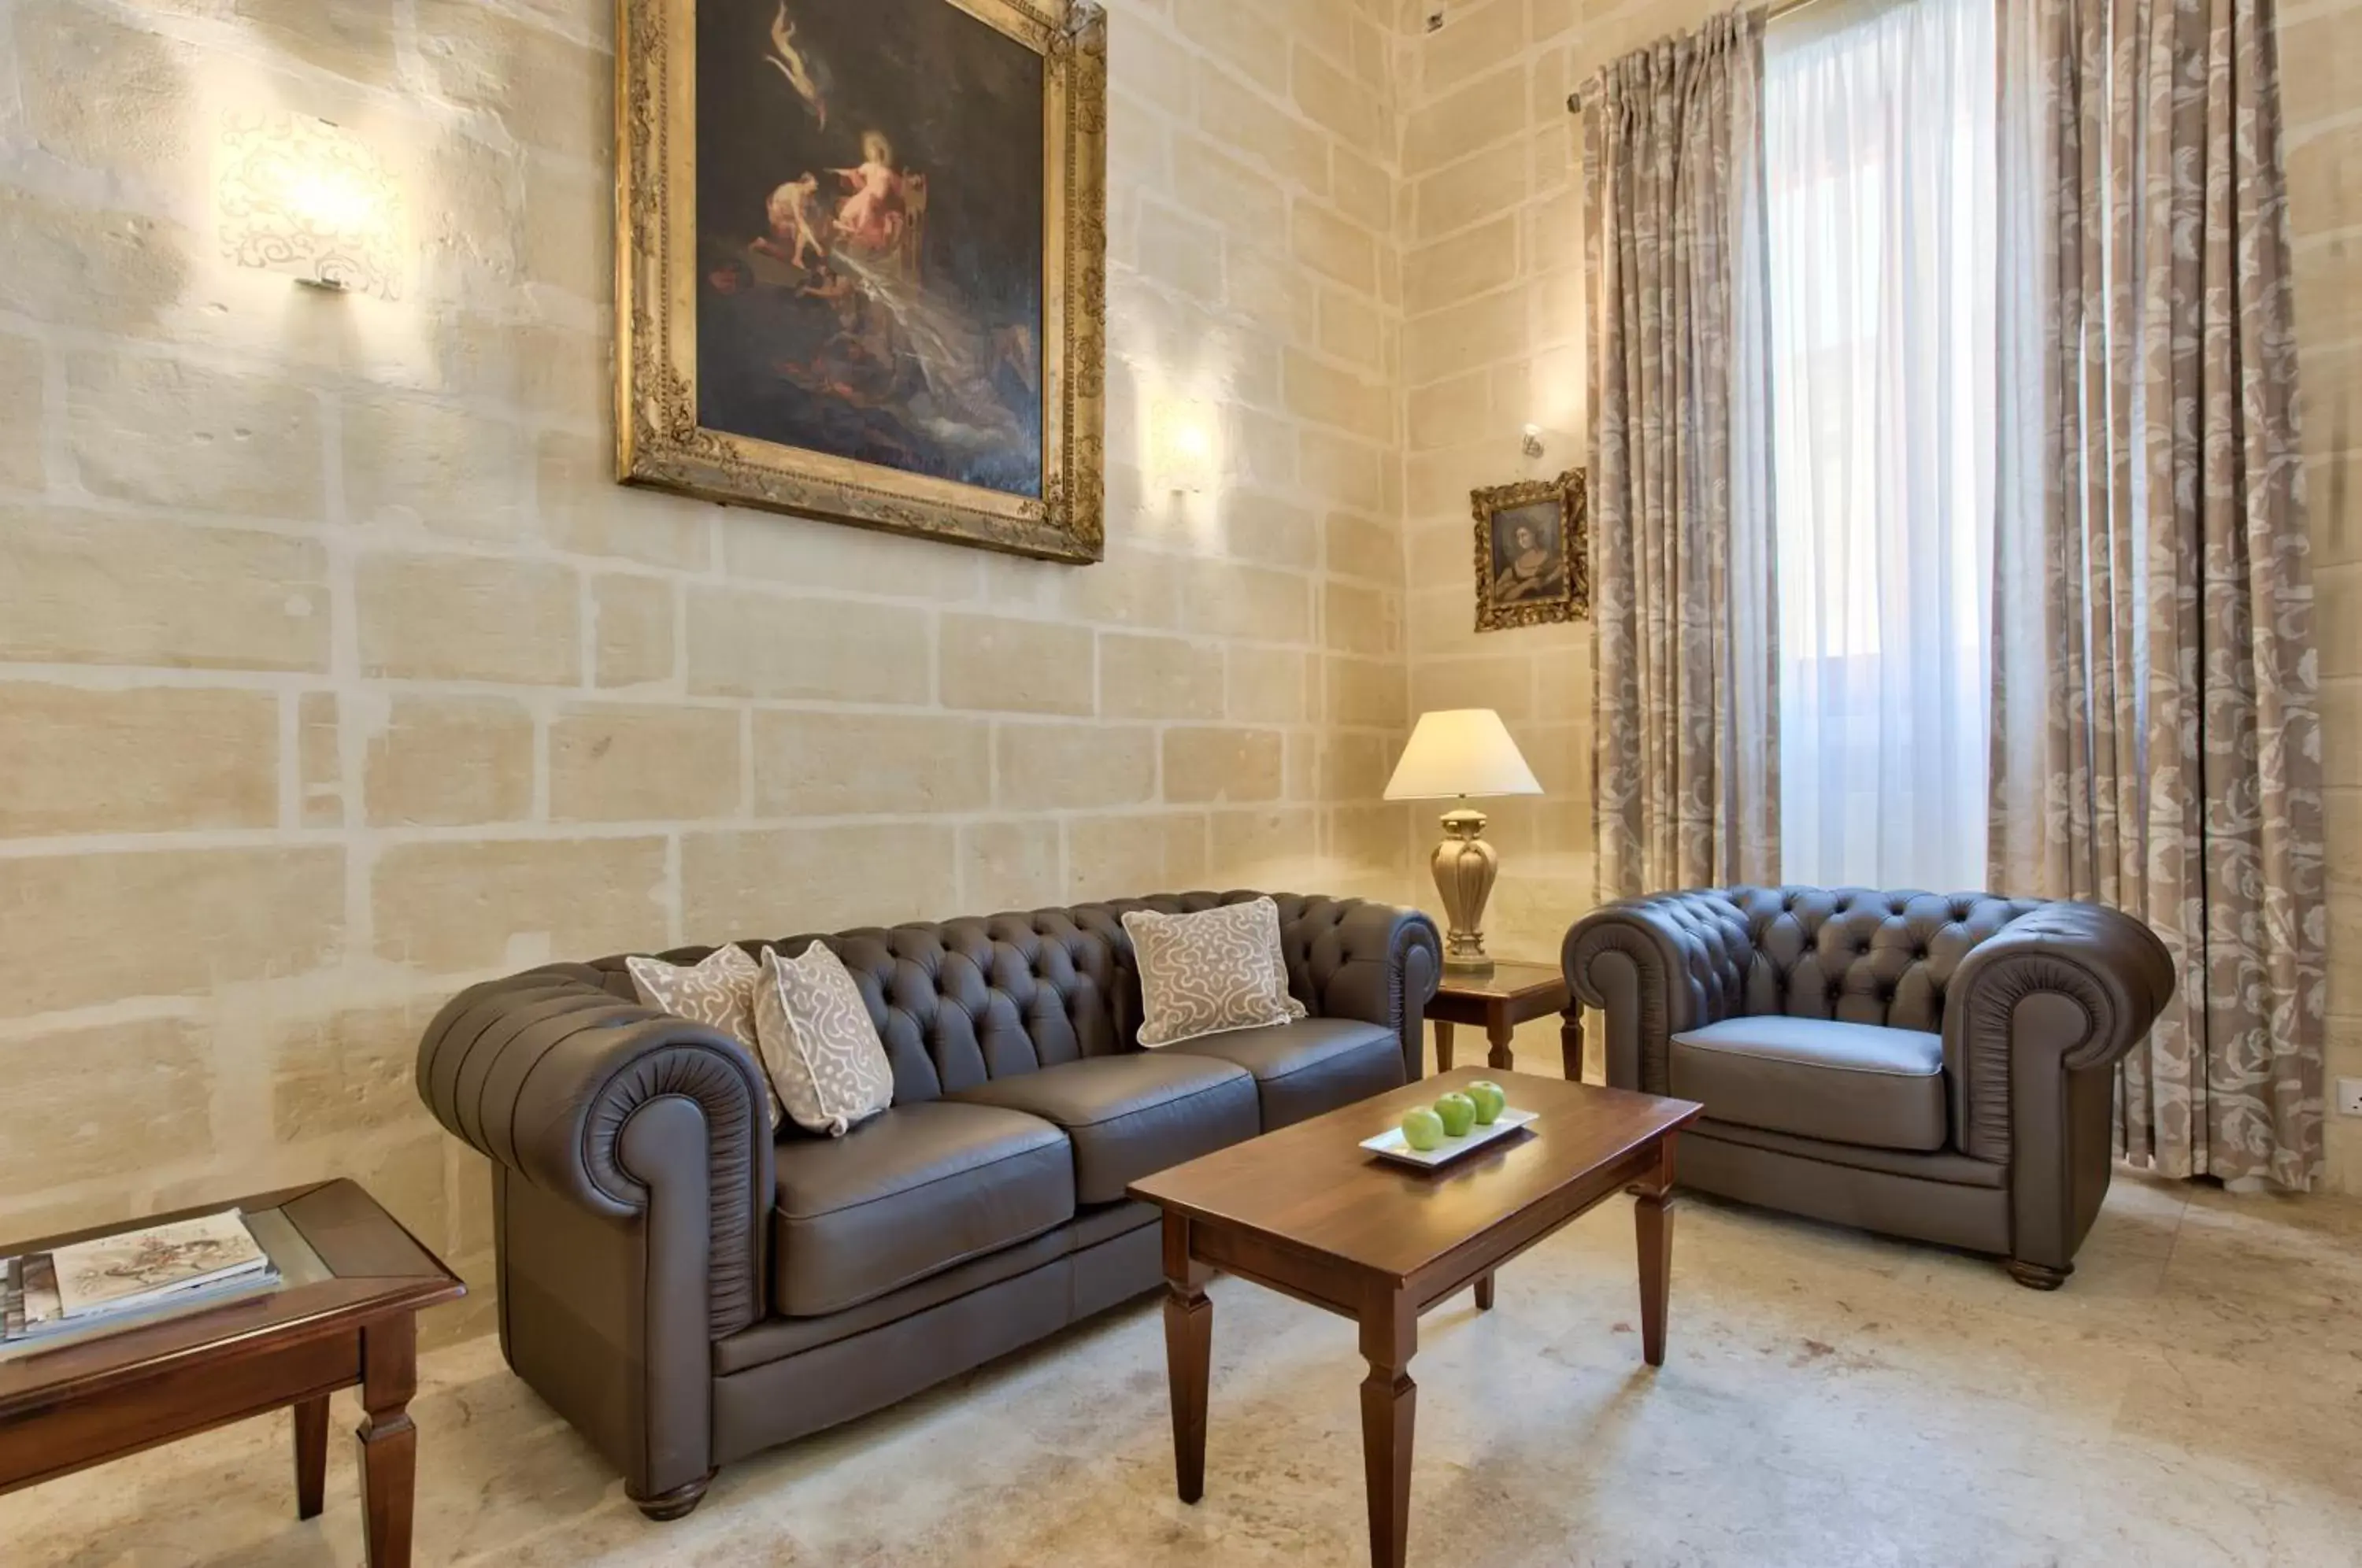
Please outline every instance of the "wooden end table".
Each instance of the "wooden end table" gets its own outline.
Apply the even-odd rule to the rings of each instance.
[[[1434,1021],[1438,1068],[1446,1073],[1453,1068],[1453,1025],[1464,1024],[1485,1028],[1490,1047],[1487,1065],[1498,1073],[1514,1070],[1513,1039],[1517,1025],[1558,1014],[1562,1019],[1561,1039],[1563,1074],[1568,1081],[1581,1081],[1584,1052],[1581,1019],[1559,966],[1501,959],[1487,972],[1444,970],[1440,989],[1427,1009],[1427,1016]]]
[[[1515,1106],[1540,1113],[1529,1130],[1440,1171],[1419,1171],[1384,1161],[1358,1147],[1360,1140],[1396,1125],[1404,1112],[1481,1075],[1462,1068],[1224,1150],[1133,1183],[1129,1195],[1161,1207],[1167,1294],[1164,1309],[1178,1496],[1192,1505],[1203,1496],[1213,1307],[1204,1286],[1218,1268],[1357,1321],[1369,1375],[1360,1386],[1372,1561],[1375,1568],[1402,1568],[1406,1562],[1416,1387],[1408,1373],[1421,1312],[1473,1286],[1479,1309],[1491,1309],[1495,1271],[1610,1196],[1634,1194],[1644,1357],[1654,1367],[1665,1357],[1675,1133],[1703,1111],[1698,1104],[1543,1077],[1496,1072]]]
[[[116,1333],[0,1359],[0,1494],[11,1491],[283,1407],[292,1410],[297,1517],[311,1519],[322,1512],[330,1395],[358,1385],[367,1417],[358,1430],[368,1563],[373,1568],[403,1568],[411,1560],[416,1432],[406,1408],[415,1390],[415,1318],[420,1310],[464,1296],[464,1284],[351,1180],[334,1181],[235,1200],[234,1206],[269,1225],[281,1220],[309,1255],[285,1258],[264,1238],[284,1276],[279,1288],[171,1320],[143,1323]],[[0,1255],[15,1255],[212,1212],[233,1205],[216,1204],[2,1248]]]

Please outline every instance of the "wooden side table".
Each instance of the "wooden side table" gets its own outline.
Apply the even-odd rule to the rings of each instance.
[[[1511,1071],[1515,1066],[1512,1043],[1518,1024],[1554,1015],[1562,1016],[1562,1070],[1568,1081],[1581,1081],[1584,1051],[1581,1019],[1559,966],[1501,959],[1488,974],[1445,969],[1439,995],[1429,1004],[1428,1015],[1434,1022],[1439,1072],[1453,1068],[1453,1031],[1456,1023],[1484,1027],[1490,1047],[1487,1064],[1495,1071]]]
[[[358,1385],[367,1417],[358,1431],[369,1568],[405,1568],[411,1560],[416,1432],[406,1408],[415,1390],[415,1318],[419,1310],[464,1296],[464,1284],[354,1183],[337,1180],[237,1200],[283,1273],[279,1288],[173,1319],[0,1360],[0,1494],[11,1491],[226,1424],[283,1408],[292,1410],[298,1518],[311,1519],[323,1508],[329,1395]],[[218,1203],[115,1226],[0,1248],[0,1256],[36,1251],[230,1208]]]

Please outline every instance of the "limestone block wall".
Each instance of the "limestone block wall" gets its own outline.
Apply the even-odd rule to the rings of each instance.
[[[426,1120],[407,1083],[418,1029],[460,985],[550,958],[1219,883],[1403,895],[1407,819],[1377,798],[1407,712],[1398,376],[1401,303],[1392,0],[1118,0],[1113,6],[1110,558],[1081,570],[620,490],[609,481],[613,16],[605,0],[0,0],[0,1230],[30,1232],[345,1172],[480,1283],[490,1247],[483,1170]],[[211,168],[224,117],[257,108],[332,119],[392,167],[407,224],[400,300],[324,296],[221,259]],[[1176,495],[1152,458],[1173,420],[1200,421],[1214,448],[1209,487]]]
[[[1580,122],[1564,111],[1564,97],[1606,61],[1720,8],[1701,0],[1408,0],[1396,18],[1404,34],[1406,543],[1410,584],[1405,624],[1411,710],[1475,703],[1500,708],[1551,794],[1544,802],[1496,812],[1506,867],[1492,922],[1498,951],[1543,957],[1593,900],[1588,789],[1592,701],[1586,627],[1573,626],[1473,635],[1470,489],[1583,462],[1585,438]],[[2362,1076],[2362,2],[2300,0],[2279,8],[2320,630],[2328,785],[2331,1075]],[[2362,1120],[2335,1117],[2332,1104],[2329,1187],[2362,1193]],[[1529,422],[1550,432],[1547,459],[1528,465],[1518,457],[1518,433]],[[1519,1053],[1556,1059],[1549,1030],[1536,1026],[1520,1038]]]

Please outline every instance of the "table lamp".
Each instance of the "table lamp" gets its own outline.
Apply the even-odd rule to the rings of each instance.
[[[1543,790],[1496,712],[1487,709],[1430,712],[1420,718],[1384,795],[1389,801],[1543,794]],[[1482,918],[1497,875],[1498,855],[1481,836],[1488,822],[1484,812],[1462,805],[1442,814],[1443,839],[1433,855],[1432,870],[1449,921],[1444,966],[1457,972],[1484,973],[1494,967],[1484,944]]]

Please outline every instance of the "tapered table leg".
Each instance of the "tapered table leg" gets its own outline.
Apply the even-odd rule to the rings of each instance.
[[[325,1395],[292,1406],[295,1478],[299,1518],[306,1520],[319,1517],[324,1507],[325,1475],[330,1399]]]
[[[1454,1046],[1453,1025],[1449,1021],[1434,1020],[1436,1060],[1439,1073],[1452,1070]]]
[[[1658,1172],[1650,1183],[1634,1187],[1644,1357],[1650,1366],[1663,1365],[1669,1298],[1672,1218],[1673,1134],[1668,1133],[1660,1142]]]
[[[1515,1065],[1513,1045],[1515,1032],[1514,1025],[1504,1016],[1497,1016],[1488,1026],[1487,1032],[1489,1046],[1488,1066],[1491,1070],[1498,1072],[1513,1071]]]
[[[407,1568],[411,1561],[416,1433],[406,1406],[415,1391],[415,1319],[405,1314],[368,1325],[362,1331],[363,1383],[361,1392],[367,1417],[358,1430],[363,1497],[368,1568]]]
[[[1494,1309],[1496,1277],[1495,1274],[1487,1273],[1480,1277],[1475,1283],[1474,1293],[1475,1305],[1480,1311],[1490,1311]]]
[[[1184,1503],[1194,1504],[1202,1497],[1207,1430],[1212,1306],[1204,1290],[1208,1271],[1189,1261],[1188,1219],[1169,1211],[1164,1217],[1164,1250],[1168,1288],[1164,1309],[1172,1413],[1177,1495]]]
[[[1569,1007],[1562,1016],[1562,1075],[1569,1083],[1583,1081],[1584,1045],[1581,1005],[1577,1003]]]
[[[1373,1568],[1404,1568],[1407,1553],[1417,1386],[1407,1371],[1417,1344],[1417,1313],[1407,1297],[1394,1292],[1366,1307],[1362,1322],[1362,1349],[1370,1370],[1360,1391]]]

